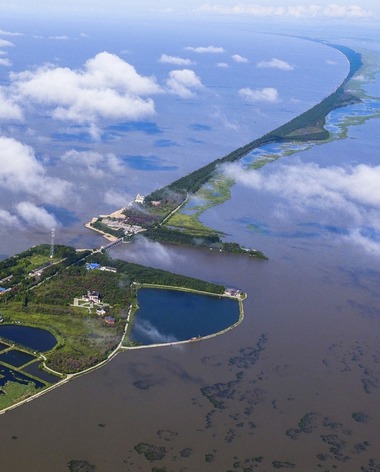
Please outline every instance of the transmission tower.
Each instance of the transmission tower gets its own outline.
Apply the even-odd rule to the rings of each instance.
[[[51,236],[50,253],[50,258],[52,259],[54,256],[54,250],[55,234],[55,228],[51,229]]]

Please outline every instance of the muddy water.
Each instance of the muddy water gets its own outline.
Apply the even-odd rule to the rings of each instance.
[[[229,333],[208,341],[181,346],[122,353],[102,369],[74,381],[45,396],[0,417],[0,440],[7,453],[2,460],[2,470],[68,471],[68,467],[95,465],[97,471],[150,471],[157,467],[169,471],[273,470],[278,467],[296,470],[327,470],[358,471],[372,459],[380,458],[378,443],[380,368],[380,319],[376,264],[363,256],[355,260],[345,247],[325,248],[323,252],[294,250],[291,258],[283,257],[265,262],[233,256],[220,256],[188,250],[173,250],[170,255],[185,261],[179,269],[188,274],[239,286],[249,294],[245,304],[246,317],[243,323]],[[114,251],[127,251],[123,246]]]

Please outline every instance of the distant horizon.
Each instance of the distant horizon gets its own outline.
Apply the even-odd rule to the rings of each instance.
[[[243,3],[236,0],[217,0],[210,2],[203,0],[162,0],[157,7],[156,0],[146,0],[124,3],[119,0],[110,0],[106,3],[102,0],[93,0],[90,6],[87,0],[57,0],[53,4],[47,0],[35,0],[32,4],[27,0],[14,0],[9,4],[0,6],[0,14],[22,14],[29,13],[35,16],[45,17],[57,13],[70,16],[74,15],[90,17],[118,17],[133,14],[140,14],[195,15],[199,17],[210,16],[231,16],[255,18],[277,18],[282,20],[295,19],[322,19],[327,20],[342,19],[350,21],[364,21],[380,19],[380,3],[374,0],[364,0],[353,2],[349,4],[344,0],[317,0],[311,3],[307,0],[271,0],[269,4],[261,0]]]

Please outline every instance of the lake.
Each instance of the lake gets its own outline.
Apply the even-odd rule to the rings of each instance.
[[[297,471],[334,470],[350,472],[377,470],[380,466],[378,427],[380,423],[380,332],[379,253],[376,238],[362,228],[376,229],[379,216],[369,197],[377,195],[378,184],[360,202],[356,177],[360,168],[372,176],[379,163],[378,119],[350,129],[347,139],[313,147],[303,153],[284,157],[258,171],[270,185],[260,187],[234,185],[231,200],[205,213],[204,221],[244,245],[256,247],[269,256],[268,262],[186,248],[168,248],[142,241],[135,245],[121,245],[113,249],[111,255],[238,288],[248,293],[243,322],[233,330],[207,341],[123,352],[104,367],[65,385],[0,417],[1,466],[8,471],[29,470],[67,472],[72,469],[101,472],[150,471],[155,469],[193,471],[227,471],[292,469]],[[49,171],[73,176],[79,198],[84,202],[77,212],[88,218],[110,208],[118,194],[106,194],[110,187],[133,195],[150,191],[248,141],[267,128],[274,128],[307,105],[330,92],[347,71],[344,59],[321,44],[310,49],[308,43],[299,38],[285,39],[272,34],[261,36],[257,31],[267,31],[327,36],[334,42],[379,53],[378,28],[365,23],[348,28],[335,22],[333,27],[295,23],[283,27],[275,19],[269,26],[260,21],[226,19],[224,24],[204,23],[194,32],[186,28],[187,19],[158,33],[148,20],[122,26],[129,36],[108,34],[85,39],[82,51],[76,40],[45,44],[38,59],[51,62],[52,57],[72,55],[76,68],[83,64],[83,58],[112,45],[112,51],[124,52],[148,73],[161,52],[184,56],[183,46],[223,44],[230,54],[238,53],[250,58],[250,73],[241,72],[239,63],[227,68],[220,82],[221,68],[213,69],[215,63],[229,58],[199,57],[196,71],[215,92],[200,104],[194,99],[184,105],[174,95],[163,117],[161,104],[165,97],[157,98],[160,138],[180,142],[181,149],[154,147],[157,136],[130,129],[120,137],[112,151],[134,156],[151,154],[178,168],[169,172],[131,167],[116,174],[96,172],[90,161],[86,167],[79,155],[70,165],[57,159]],[[281,101],[275,104],[243,104],[236,98],[235,76],[241,87],[263,88],[283,82]],[[32,230],[17,237],[4,225],[4,253],[49,238],[50,231]],[[277,71],[257,76],[256,63],[276,56],[295,65],[293,80]],[[76,225],[61,230],[62,238],[79,245],[93,244],[94,238]],[[21,70],[34,54],[35,45],[28,36],[14,39],[25,56],[19,54],[16,66]],[[29,145],[35,143],[40,155],[47,156],[45,136],[28,132]],[[373,95],[380,96],[380,78],[376,73],[367,89]],[[112,149],[109,143],[98,142],[92,147],[106,154]],[[309,199],[300,191],[313,189],[313,176],[320,190]],[[300,174],[309,180],[304,186],[289,177]],[[63,154],[70,142],[58,142],[56,152]],[[132,54],[137,43],[145,46],[146,54]],[[40,31],[52,34],[48,21]],[[75,22],[61,29],[71,32]],[[161,63],[161,74],[168,72]]]
[[[238,322],[239,318],[239,305],[237,301],[223,297],[210,296],[179,291],[144,288],[138,291],[138,302],[139,308],[135,315],[130,336],[132,341],[145,345],[165,343],[170,343],[187,340],[200,336],[202,337],[217,333],[224,330]]]

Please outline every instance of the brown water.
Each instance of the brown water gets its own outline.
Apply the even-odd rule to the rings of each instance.
[[[274,470],[366,472],[380,470],[380,448],[378,434],[380,419],[380,317],[378,260],[329,236],[310,238],[267,236],[247,231],[236,224],[239,214],[268,223],[273,205],[271,198],[234,189],[238,197],[210,212],[221,227],[225,224],[233,240],[262,249],[270,258],[269,262],[183,249],[162,250],[159,246],[119,246],[113,250],[113,255],[152,264],[174,271],[240,288],[249,294],[245,304],[245,319],[237,328],[219,337],[182,346],[130,351],[120,354],[105,367],[71,382],[0,417],[1,472],[53,472],[82,471],[108,472],[131,471],[270,471]],[[340,165],[347,160],[376,163],[379,146],[377,123],[356,128],[354,139],[319,147],[315,152]],[[78,231],[75,227],[67,237],[75,243]],[[323,215],[311,215],[317,223],[323,220]],[[297,227],[291,223],[285,230],[293,230]],[[29,239],[21,242],[27,248]]]
[[[206,252],[180,251],[186,262],[183,272],[240,287],[249,294],[245,304],[245,321],[234,330],[214,339],[184,346],[130,351],[119,355],[104,368],[76,380],[36,400],[0,417],[2,449],[7,452],[2,458],[2,471],[67,471],[70,461],[87,461],[71,463],[74,470],[119,471],[155,470],[180,471],[275,470],[273,466],[302,471],[325,470],[358,471],[380,456],[378,441],[380,368],[379,322],[377,285],[378,273],[370,272],[375,266],[369,259],[349,260],[345,248],[336,248],[325,255],[294,250],[291,259],[286,257],[265,262],[230,256],[216,257]],[[151,461],[134,449],[142,442],[144,450],[152,453]],[[97,469],[73,467],[93,465]],[[219,402],[216,407],[209,400]]]

